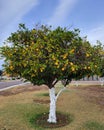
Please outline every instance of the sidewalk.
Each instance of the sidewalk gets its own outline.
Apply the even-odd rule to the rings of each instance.
[[[104,81],[73,81],[69,84],[72,85],[78,86],[81,85],[99,85],[103,86],[104,85]]]
[[[0,90],[1,91],[2,91],[12,88],[20,86],[24,86],[28,84],[30,84],[30,82],[26,82],[24,83],[19,84],[15,85],[14,85],[1,89]]]

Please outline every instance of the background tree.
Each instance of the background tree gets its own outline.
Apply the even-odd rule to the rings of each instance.
[[[24,24],[19,24],[19,28],[16,32],[12,33],[10,37],[7,40],[4,47],[1,48],[1,53],[4,58],[5,56],[5,62],[4,66],[5,70],[9,73],[13,73],[17,74],[26,79],[30,81],[34,84],[39,84],[37,85],[45,84],[49,87],[50,99],[50,108],[48,122],[55,123],[57,122],[56,115],[56,102],[59,95],[62,91],[61,89],[57,95],[56,97],[55,94],[55,85],[59,80],[63,81],[64,86],[65,86],[73,79],[80,79],[85,76],[88,75],[97,73],[98,68],[99,64],[99,57],[100,57],[99,53],[96,53],[97,48],[96,47],[92,47],[88,41],[84,41],[79,35],[80,30],[76,29],[72,31],[65,28],[58,27],[52,31],[51,28],[44,25],[36,26],[34,29],[30,30],[26,28]]]
[[[100,73],[100,77],[103,77],[104,79],[104,46],[101,46],[101,44],[100,44],[101,48],[100,46],[100,52],[99,50],[101,56],[101,60]]]
[[[101,66],[100,73],[102,74],[99,76],[104,78],[104,57],[103,57],[101,62]]]
[[[2,79],[3,71],[4,70],[0,70],[0,79]]]
[[[100,66],[99,64],[100,68],[99,66],[99,72],[98,76],[101,77],[99,79],[101,83],[101,86],[104,85],[104,46],[102,46],[102,45],[98,40],[97,43],[98,44],[97,48],[99,51],[101,57],[100,62]]]

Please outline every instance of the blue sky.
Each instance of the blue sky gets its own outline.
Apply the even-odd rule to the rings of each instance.
[[[3,41],[11,34],[9,33],[16,31],[17,28],[19,23],[25,23],[28,27],[32,28],[37,23],[52,25],[54,27],[60,26],[65,27],[71,26],[73,30],[73,28],[79,28],[81,32],[81,36],[87,36],[89,41],[94,44],[97,41],[95,40],[100,40],[104,45],[104,0],[0,0],[0,46],[2,46]]]

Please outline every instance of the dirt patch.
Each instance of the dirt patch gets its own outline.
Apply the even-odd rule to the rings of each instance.
[[[74,89],[76,89],[84,91],[80,93],[80,96],[84,97],[85,100],[98,104],[103,107],[104,107],[104,87],[98,86],[89,86],[85,87],[76,87],[78,88],[74,87]]]
[[[37,99],[32,100],[36,103],[43,104],[49,104],[50,102],[50,100]]]
[[[36,86],[32,85],[29,85],[25,86],[21,86],[14,88],[3,91],[0,91],[0,95],[3,96],[7,96],[14,95],[25,92],[30,91],[37,91],[44,90],[48,89],[48,87],[44,85],[39,86],[35,85]]]

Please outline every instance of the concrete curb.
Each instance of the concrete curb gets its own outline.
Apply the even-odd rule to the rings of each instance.
[[[2,89],[0,89],[0,91],[4,91],[9,89],[12,88],[20,86],[24,86],[28,84],[30,84],[30,82],[26,82],[26,83],[19,84],[10,86]]]

